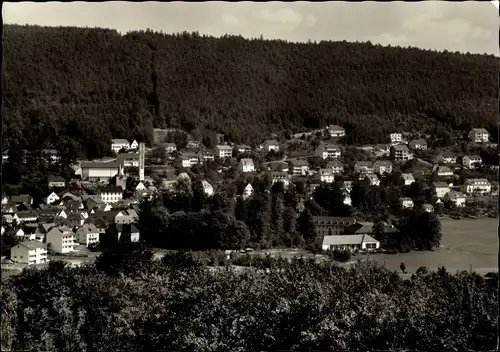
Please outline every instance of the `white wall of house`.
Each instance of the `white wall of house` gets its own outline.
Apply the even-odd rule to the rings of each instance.
[[[11,248],[11,257],[10,255],[11,260],[15,262],[20,263],[31,265],[43,263],[47,262],[47,248],[40,248],[30,249],[22,244],[19,244]]]

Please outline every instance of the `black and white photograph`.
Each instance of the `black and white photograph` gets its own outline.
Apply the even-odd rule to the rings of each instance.
[[[198,351],[202,352],[293,351],[499,351],[499,132],[500,22],[498,1],[436,1],[207,2],[3,2],[1,97],[2,101],[1,232],[1,351]]]

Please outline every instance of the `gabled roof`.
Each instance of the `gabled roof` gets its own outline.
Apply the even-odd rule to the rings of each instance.
[[[379,166],[391,166],[393,165],[391,161],[387,160],[378,160],[374,162],[374,167]]]
[[[98,192],[101,193],[117,193],[121,194],[123,193],[123,189],[121,187],[117,186],[108,186],[104,187],[99,187]]]
[[[444,182],[433,182],[433,185],[437,188],[449,188],[449,185]]]
[[[125,143],[126,144],[130,144],[128,140],[126,139],[111,139],[111,142],[114,144],[121,144]]]
[[[273,139],[269,140],[265,140],[263,144],[272,145],[279,145],[279,144],[276,140],[272,140]]]
[[[30,195],[26,194],[20,194],[22,195],[12,196],[10,197],[9,201],[13,203],[18,203],[31,202],[32,198]]]
[[[467,157],[472,160],[482,160],[482,158],[478,155],[472,154],[474,155],[468,155],[464,156],[464,158]]]
[[[82,162],[81,164],[81,168],[105,169],[117,169],[121,166],[119,162]]]
[[[344,167],[342,162],[337,160],[333,160],[335,161],[329,161],[326,166],[328,167],[326,168],[340,167]]]
[[[253,159],[249,158],[242,158],[240,161],[241,164],[245,166],[253,166],[254,164],[254,163]]]
[[[319,216],[313,216],[313,221],[318,223],[333,224],[352,224],[356,223],[356,220],[352,217],[339,217]]]
[[[30,250],[42,249],[46,249],[46,245],[45,244],[38,241],[24,241],[17,244],[20,246],[22,246],[29,249]]]
[[[100,232],[99,231],[97,227],[97,226],[91,223],[85,223],[84,225],[80,227],[77,231],[77,233],[82,233],[87,234]]]
[[[419,139],[415,139],[410,142],[411,145],[427,145],[427,143],[424,139],[420,138]]]
[[[228,145],[216,145],[216,148],[220,150],[232,150],[232,147]]]
[[[309,166],[309,164],[307,160],[299,159],[293,159],[289,162],[295,167],[298,167]]]
[[[408,201],[409,202],[413,202],[413,200],[411,198],[407,197],[403,197],[399,198],[400,200],[400,201],[404,202]]]
[[[477,133],[490,133],[484,128],[474,128],[471,130]]]
[[[328,128],[328,130],[342,131],[346,130],[344,128],[338,125],[329,125],[327,128]]]
[[[405,151],[409,151],[408,147],[404,144],[397,144],[399,145],[395,145],[391,147],[395,149],[393,150]]]
[[[50,175],[47,177],[48,179],[49,184],[51,182],[65,182],[65,179],[63,177],[56,175]]]

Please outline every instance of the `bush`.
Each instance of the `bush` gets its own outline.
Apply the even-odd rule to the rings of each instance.
[[[336,249],[331,253],[332,257],[335,261],[342,262],[347,262],[352,258],[352,254],[350,250],[338,250]]]

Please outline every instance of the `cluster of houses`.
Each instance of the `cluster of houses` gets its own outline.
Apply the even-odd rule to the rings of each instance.
[[[133,151],[145,149],[135,141],[131,143],[124,139],[112,139],[111,150],[117,153],[124,150],[129,152],[107,161],[84,161],[74,165],[75,175],[80,176],[77,190],[68,190],[66,180],[57,176],[48,176],[49,188],[53,189],[38,207],[33,208],[33,199],[28,195],[2,197],[2,235],[13,235],[21,241],[11,249],[11,260],[27,264],[43,263],[48,260],[48,250],[62,254],[74,252],[77,246],[91,246],[101,240],[102,236],[113,236],[118,239],[124,234],[133,242],[139,241],[140,234],[135,224],[138,219],[138,203],[141,198],[155,194],[159,188],[173,190],[182,183],[191,184],[190,176],[184,171],[177,175],[172,173],[163,177],[159,185],[155,186],[152,178],[144,176],[144,154],[139,155]],[[345,167],[341,160],[343,148],[332,142],[319,144],[313,155],[327,161],[326,167],[313,169],[306,158],[289,158],[287,162],[281,161],[269,163],[258,171],[249,153],[239,160],[238,167],[242,173],[268,171],[273,184],[281,181],[286,188],[295,178],[308,177],[308,194],[322,183],[333,183],[338,175],[345,174]],[[404,133],[390,133],[390,145],[378,145],[371,148],[380,159],[373,161],[357,161],[354,165],[354,175],[372,186],[380,186],[380,178],[393,172],[395,164],[413,159],[415,150],[427,150],[427,142],[422,137],[407,142]],[[350,218],[314,217],[318,234],[324,236],[323,249],[336,249],[374,250],[380,248],[380,243],[371,237],[370,224],[360,224]],[[222,136],[213,150],[204,149],[199,141],[189,141],[185,150],[180,151],[181,166],[186,168],[215,159],[231,158],[235,149],[242,155],[254,151],[249,145],[224,144]],[[460,188],[440,180],[431,184],[439,202],[451,202],[464,207],[467,196],[478,194],[491,194],[492,184],[487,179],[469,179]],[[473,170],[483,162],[478,155],[467,155],[462,158],[461,165],[457,164],[457,156],[447,151],[437,156],[432,172],[441,178],[451,177],[458,166]],[[468,135],[474,143],[486,143],[489,138],[488,131],[476,127]],[[282,147],[274,138],[265,141],[256,149],[265,152],[279,152]],[[334,125],[324,129],[332,139],[344,137],[346,133],[342,127]],[[350,195],[353,180],[343,179],[344,204],[351,205]],[[140,179],[126,179],[125,167],[137,167],[143,170]],[[401,173],[401,182],[407,187],[416,181],[413,173]],[[202,185],[206,195],[214,195],[214,185],[203,179]],[[404,197],[399,200],[403,208],[414,208],[413,199]],[[252,184],[247,184],[241,195],[246,199],[253,194]],[[165,152],[170,154],[177,151],[175,143],[165,143]],[[430,204],[423,204],[423,210],[431,212],[435,208]],[[124,199],[125,190],[131,191],[134,196]],[[106,184],[99,187],[95,180]],[[387,225],[387,232],[395,230]],[[44,153],[50,156],[58,153]]]
[[[51,249],[54,253],[63,254],[74,253],[78,245],[88,247],[100,242],[102,236],[110,236],[119,241],[127,237],[132,242],[138,242],[140,238],[140,233],[136,226],[139,211],[137,201],[122,199],[123,191],[121,187],[100,187],[95,194],[89,194],[83,187],[76,191],[51,192],[38,207],[33,207],[33,200],[30,195],[8,196],[2,196],[2,236],[12,236],[20,242],[11,249],[11,261],[30,265],[43,263],[48,260],[47,251]]]

